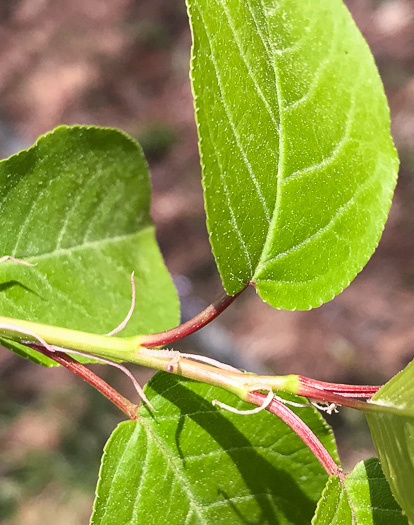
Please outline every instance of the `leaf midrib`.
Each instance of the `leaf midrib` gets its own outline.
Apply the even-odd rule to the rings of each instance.
[[[266,279],[257,279],[261,272],[266,268],[268,264],[289,254],[305,246],[314,239],[327,232],[331,229],[342,212],[347,210],[350,205],[354,202],[357,196],[365,186],[371,182],[372,176],[365,181],[358,189],[354,195],[336,211],[327,224],[314,232],[311,236],[306,238],[297,244],[269,259],[267,255],[271,252],[272,234],[276,226],[278,218],[283,185],[289,180],[299,175],[306,175],[311,171],[315,171],[325,166],[327,162],[335,162],[339,152],[344,146],[350,142],[350,131],[354,122],[354,114],[355,98],[357,91],[358,83],[356,82],[350,98],[350,106],[345,124],[344,134],[334,147],[332,153],[318,164],[307,167],[292,174],[287,177],[283,176],[285,156],[284,147],[285,140],[284,129],[285,114],[291,108],[292,104],[286,105],[282,95],[282,91],[279,82],[279,71],[275,60],[274,59],[275,68],[276,90],[278,99],[279,113],[279,149],[276,199],[271,221],[259,260],[257,264],[252,278],[255,282],[262,281],[266,281]],[[332,38],[331,47],[327,57],[319,64],[319,69],[329,64],[332,54],[332,50],[335,46],[335,30],[333,30],[331,37]],[[305,100],[309,93],[308,91],[306,95],[298,100]],[[357,71],[357,78],[358,80],[362,70]],[[273,51],[273,55],[276,60],[277,51]],[[313,82],[310,90],[315,90]]]
[[[252,276],[252,279],[259,274],[263,266],[267,263],[266,256],[270,249],[270,245],[272,241],[272,234],[277,222],[279,214],[281,198],[281,188],[284,180],[283,176],[285,159],[285,140],[284,125],[286,109],[289,108],[285,104],[279,79],[279,70],[277,66],[276,59],[277,51],[269,39],[270,47],[267,47],[270,57],[272,58],[271,63],[273,65],[276,87],[275,85],[279,112],[279,122],[278,133],[279,137],[278,154],[278,160],[276,182],[276,197],[273,212],[264,244],[254,272]],[[268,24],[269,22],[268,18],[263,9],[263,16]],[[262,32],[260,35],[263,41]],[[260,3],[263,8],[262,0]]]
[[[273,59],[272,63],[274,69],[276,93],[278,103],[279,115],[279,121],[278,134],[279,138],[278,151],[278,160],[276,180],[276,197],[273,211],[266,238],[252,278],[258,273],[261,266],[262,266],[263,256],[268,250],[268,246],[271,242],[273,229],[277,223],[278,213],[280,207],[281,189],[282,176],[284,165],[284,157],[285,153],[284,148],[284,114],[282,110],[284,106],[279,79],[279,73],[276,62],[274,51],[270,45],[271,53]],[[268,24],[268,19],[266,15],[264,16]]]
[[[20,257],[24,257],[25,261],[36,263],[40,260],[49,259],[49,258],[58,257],[62,255],[71,255],[75,252],[86,250],[93,248],[97,248],[103,245],[109,245],[124,241],[134,237],[138,237],[154,229],[154,225],[150,224],[140,230],[123,235],[104,238],[93,241],[88,241],[88,242],[73,246],[69,248],[62,248],[49,252],[45,252],[38,255],[20,255]],[[13,264],[7,262],[3,264]]]

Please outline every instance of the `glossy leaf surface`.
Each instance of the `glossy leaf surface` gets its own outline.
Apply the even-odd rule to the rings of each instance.
[[[167,329],[179,322],[179,308],[176,293],[159,251],[149,214],[150,202],[150,187],[148,170],[141,148],[133,139],[116,130],[90,127],[62,127],[40,138],[33,147],[0,163],[0,181],[2,189],[0,204],[0,255],[11,255],[37,265],[29,267],[7,262],[0,264],[0,312],[5,316],[97,333],[107,333],[122,321],[131,306],[131,291],[130,274],[134,270],[137,294],[136,307],[131,321],[121,335],[131,335]]]
[[[155,525],[172,524],[227,524],[261,523],[298,524],[310,523],[316,504],[327,479],[325,471],[299,438],[282,422],[268,412],[245,416],[233,414],[213,407],[210,401],[217,399],[242,409],[252,407],[241,402],[233,395],[221,389],[183,379],[159,372],[146,387],[146,394],[157,411],[151,415],[145,407],[140,408],[138,421],[124,422],[114,431],[105,448],[92,521],[93,525],[120,523]],[[312,408],[298,409],[305,422],[314,430],[336,460],[337,454],[332,433],[320,415]]]
[[[187,0],[193,34],[192,78],[202,166],[208,229],[214,254],[226,291],[233,295],[252,280],[261,297],[273,306],[289,309],[306,309],[318,306],[343,290],[368,261],[378,243],[388,212],[395,183],[398,161],[390,136],[388,106],[373,58],[367,45],[341,0],[209,0]]]
[[[377,458],[372,458],[357,464],[353,471],[348,475],[342,485],[337,477],[330,478],[319,502],[317,511],[312,521],[312,525],[408,525],[408,522],[394,498]]]
[[[395,376],[374,395],[372,400],[390,408],[390,413],[370,413],[366,414],[372,437],[380,459],[384,473],[388,480],[396,499],[406,513],[409,519],[414,523],[414,379],[414,360],[405,369]]]

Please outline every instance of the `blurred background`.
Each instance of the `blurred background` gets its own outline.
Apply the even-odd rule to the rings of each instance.
[[[196,134],[188,72],[191,39],[183,0],[73,0],[69,2],[50,0],[0,0],[0,153],[2,158],[32,144],[37,136],[62,123],[98,124],[122,128],[141,142],[150,164],[153,188],[152,214],[163,254],[180,292],[184,320],[197,313],[220,293],[221,286],[209,245],[205,225]],[[256,297],[253,289],[246,292],[218,321],[175,348],[209,355],[251,371],[284,374],[293,372],[328,381],[380,384],[404,367],[414,356],[414,205],[414,3],[410,0],[351,0],[347,3],[376,57],[391,107],[393,135],[401,157],[400,179],[389,220],[377,253],[349,288],[333,301],[311,312],[287,312],[274,310]],[[0,522],[9,525],[87,524],[103,445],[122,415],[94,390],[64,370],[45,370],[1,349],[0,354]],[[362,415],[343,409],[328,420],[335,428],[344,465],[350,469],[360,458],[375,454]],[[134,391],[124,378],[97,365],[96,371],[134,400]],[[151,375],[151,371],[135,369],[138,378],[144,383]]]

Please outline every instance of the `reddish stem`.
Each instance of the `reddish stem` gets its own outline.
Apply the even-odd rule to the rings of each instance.
[[[194,333],[211,322],[233,303],[236,298],[249,286],[247,284],[240,292],[233,296],[229,296],[225,293],[221,295],[219,299],[210,305],[204,310],[188,321],[172,329],[162,332],[143,336],[140,342],[141,346],[148,347],[155,347],[169,344]]]
[[[51,352],[44,348],[36,345],[28,345],[33,349],[43,354],[69,370],[88,383],[100,392],[128,416],[132,419],[137,419],[136,410],[137,412],[137,406],[132,403],[102,379],[86,367],[68,355],[62,352]]]
[[[304,389],[311,388],[320,390],[324,394],[328,392],[340,394],[345,397],[353,398],[368,399],[372,397],[381,387],[380,386],[360,385],[353,385],[329,383],[308,378],[302,376],[298,376],[300,384]],[[299,395],[304,395],[301,388]]]
[[[359,399],[355,399],[355,396],[349,396],[336,393],[337,392],[324,391],[320,389],[309,386],[301,385],[297,391],[297,395],[302,396],[314,401],[321,401],[327,403],[332,403],[339,406],[345,406],[359,410],[366,410],[370,405],[365,401]]]
[[[321,442],[309,427],[289,408],[277,399],[273,399],[267,410],[277,416],[295,432],[316,457],[323,467],[329,476],[337,476],[342,477],[343,475],[339,467]],[[247,395],[247,401],[257,406],[262,406],[265,399],[266,395],[256,392],[252,392]]]

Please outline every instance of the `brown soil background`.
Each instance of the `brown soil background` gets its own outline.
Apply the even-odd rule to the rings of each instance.
[[[150,162],[153,186],[152,214],[168,268],[176,278],[182,295],[183,311],[188,315],[195,314],[202,304],[211,302],[222,289],[206,234],[196,135],[188,73],[190,38],[184,2],[167,0],[71,0],[2,0],[0,4],[0,152],[3,157],[31,144],[38,135],[60,124],[95,124],[119,127],[141,140]],[[311,312],[274,311],[249,290],[203,335],[184,344],[193,351],[206,351],[237,365],[277,373],[298,373],[319,379],[339,382],[382,383],[407,364],[414,356],[414,212],[414,4],[409,0],[348,0],[348,5],[374,53],[390,102],[393,125],[393,134],[401,159],[400,179],[391,212],[381,244],[365,269],[346,290],[334,300]],[[45,370],[1,350],[0,365],[0,521],[12,525],[77,524],[88,520],[102,445],[120,417],[107,403],[64,370]],[[348,467],[367,455],[374,454],[366,426],[358,413],[344,410],[328,419],[336,428],[342,457]],[[128,393],[129,386],[110,371],[105,376]],[[149,379],[150,372],[137,370],[143,380]]]

